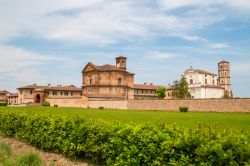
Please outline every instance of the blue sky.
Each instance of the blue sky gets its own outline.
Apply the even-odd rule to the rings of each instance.
[[[191,65],[195,68],[203,69],[217,74],[217,62],[223,59],[230,61],[231,65],[231,77],[233,90],[235,97],[249,97],[250,91],[250,4],[249,0],[184,0],[180,1],[174,0],[122,0],[118,1],[114,0],[36,0],[32,1],[22,0],[0,0],[0,88],[15,92],[17,87],[29,84],[74,84],[81,87],[81,70],[89,61],[99,65],[115,63],[114,57],[121,55],[128,57],[128,71],[135,73],[135,83],[144,83],[144,82],[167,85],[177,79]]]

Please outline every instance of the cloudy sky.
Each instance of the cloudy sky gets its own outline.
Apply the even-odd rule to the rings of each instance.
[[[74,84],[81,87],[81,71],[85,64],[90,61],[98,65],[115,63],[114,58],[118,55],[128,56],[128,71],[135,73],[135,83],[142,83],[147,82],[157,84],[167,85],[177,79],[191,64],[194,68],[203,69],[217,74],[217,62],[223,59],[230,61],[231,69],[232,85],[235,97],[250,97],[250,0],[244,0],[126,0],[10,0],[0,0],[0,88],[15,92],[17,87],[29,84]]]

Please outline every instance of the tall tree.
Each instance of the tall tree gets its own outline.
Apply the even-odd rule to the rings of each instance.
[[[159,87],[156,91],[157,94],[159,99],[164,99],[166,97],[166,93],[164,92],[166,92],[166,88],[164,87]]]
[[[183,76],[185,75],[182,75],[180,80],[178,82],[177,80],[173,82],[174,89],[173,93],[174,97],[179,99],[182,98],[190,98],[190,93],[188,91],[188,83],[185,77]]]

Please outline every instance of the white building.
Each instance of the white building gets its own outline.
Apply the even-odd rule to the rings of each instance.
[[[218,76],[217,75],[204,70],[202,70],[190,68],[191,69],[186,70],[184,74],[185,78],[187,79],[189,92],[191,94],[191,98],[205,98],[203,99],[210,98],[220,98],[224,96],[224,93],[225,89],[219,85],[218,78]]]

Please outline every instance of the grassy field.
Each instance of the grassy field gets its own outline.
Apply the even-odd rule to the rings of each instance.
[[[43,116],[52,115],[64,117],[72,117],[76,116],[79,117],[83,116],[95,119],[101,119],[105,121],[118,121],[124,123],[133,123],[138,124],[153,123],[164,122],[171,125],[176,124],[184,127],[191,128],[195,128],[199,125],[215,125],[220,128],[225,128],[229,129],[238,130],[250,131],[250,113],[220,113],[212,112],[214,113],[204,112],[191,112],[185,113],[165,111],[147,111],[125,110],[118,110],[106,109],[102,110],[96,109],[71,108],[63,108],[57,107],[59,108],[49,107],[19,107],[21,108],[13,107],[0,107],[0,111],[3,110],[21,111],[30,114],[38,114],[39,116]]]
[[[37,154],[33,153],[29,153],[21,155],[15,155],[12,151],[12,150],[9,145],[5,144],[0,142],[0,166],[14,166],[12,165],[19,166],[40,166],[42,165],[42,161],[38,156]]]

